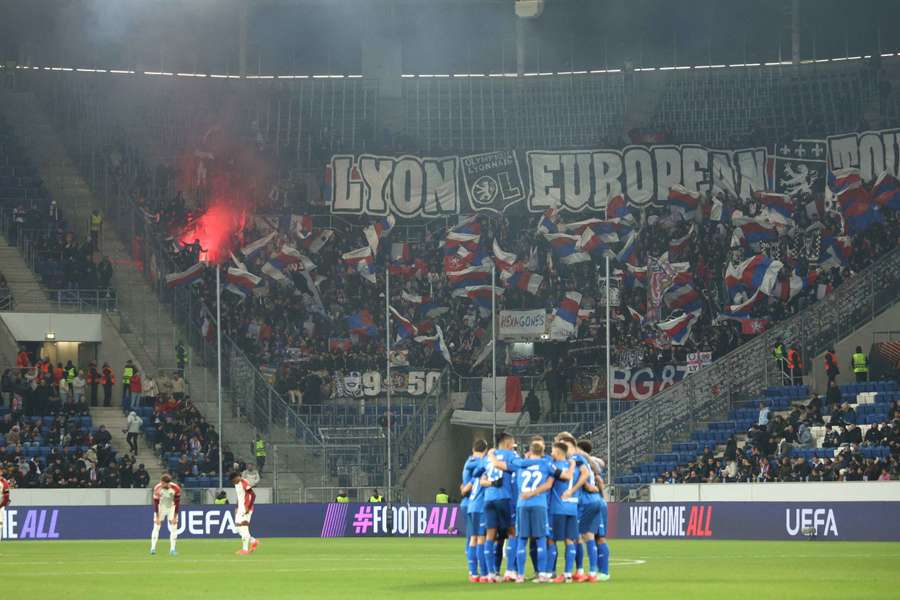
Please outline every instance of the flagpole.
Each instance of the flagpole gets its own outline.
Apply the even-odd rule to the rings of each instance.
[[[611,482],[612,473],[611,448],[611,358],[610,340],[611,338],[610,331],[610,264],[609,257],[607,254],[605,257],[605,310],[606,330],[605,334],[606,338],[606,402],[607,424],[606,430],[607,436],[606,483]]]
[[[390,282],[389,269],[387,263],[385,263],[385,319],[386,341],[386,412],[387,434],[387,503],[390,504],[392,495],[392,464],[391,466],[392,452],[391,446],[392,438],[391,396],[392,389],[390,351]]]
[[[217,406],[218,416],[217,421],[218,443],[218,488],[223,489],[223,451],[222,428],[223,411],[222,400],[222,342],[221,305],[220,268],[216,264],[216,288],[217,294],[216,311],[217,333]]]
[[[492,259],[491,264],[491,296],[492,338],[491,342],[492,346],[492,378],[493,400],[492,431],[492,444],[497,442],[497,407],[496,403],[497,397],[497,374],[496,351],[497,344],[496,333],[496,294],[494,290],[496,265]]]

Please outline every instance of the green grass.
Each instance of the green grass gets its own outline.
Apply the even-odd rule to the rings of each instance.
[[[895,598],[900,591],[900,543],[673,541],[612,540],[612,582],[595,584],[549,585],[522,584],[474,585],[467,582],[462,539],[263,539],[258,552],[245,558],[233,555],[240,540],[180,540],[178,557],[167,556],[168,539],[160,538],[160,555],[148,556],[148,542],[3,542],[0,546],[3,584],[17,597],[43,600],[201,598],[232,600],[244,596],[255,600],[311,598],[517,598],[558,597],[576,592],[622,599],[734,599],[745,598],[830,599]]]

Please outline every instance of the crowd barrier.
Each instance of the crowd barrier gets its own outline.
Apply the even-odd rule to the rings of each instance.
[[[900,502],[711,502],[707,503],[614,503],[610,505],[608,531],[610,538],[659,539],[783,540],[806,539],[861,541],[900,541]],[[434,505],[330,503],[261,505],[254,511],[252,533],[261,538],[284,537],[447,537],[463,535],[464,518],[457,504]],[[125,506],[8,507],[2,534],[4,540],[147,539],[152,525],[152,513],[148,507]],[[232,508],[227,506],[184,507],[178,526],[180,538],[225,538],[237,536]]]

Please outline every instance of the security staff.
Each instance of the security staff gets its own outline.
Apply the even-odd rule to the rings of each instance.
[[[130,405],[130,401],[126,402],[130,395],[130,387],[131,379],[134,373],[134,367],[132,361],[128,359],[123,369],[122,380],[123,389],[122,394],[122,402],[123,406]]]
[[[856,346],[855,351],[851,358],[851,366],[855,375],[857,382],[867,382],[869,370],[868,357],[863,352],[861,346]]]
[[[253,444],[254,454],[256,458],[257,469],[261,475],[265,465],[267,453],[265,441],[262,439],[261,434],[257,434],[257,438]]]
[[[782,383],[784,383],[785,361],[785,352],[784,345],[779,341],[774,345],[773,350],[773,356],[775,360],[779,370],[782,374]]]
[[[336,503],[349,503],[349,498],[346,491],[341,489],[335,499]]]
[[[378,489],[374,489],[373,493],[369,498],[368,503],[382,503],[384,502],[384,498],[380,495]]]
[[[833,348],[831,348],[826,353],[824,359],[824,364],[825,370],[828,380],[828,384],[835,380],[840,373],[837,357]]]
[[[227,496],[225,490],[220,490],[214,500],[214,505],[227,505]]]
[[[449,496],[445,488],[440,488],[438,492],[435,497],[435,504],[449,504]]]
[[[90,388],[90,405],[96,407],[98,403],[98,387],[101,382],[101,376],[97,369],[97,363],[91,360],[86,377],[86,382]]]
[[[188,362],[188,350],[184,345],[182,341],[179,341],[175,348],[177,368],[183,372]]]
[[[798,386],[803,385],[802,377],[803,369],[801,356],[796,346],[791,346],[787,354],[787,365],[791,381],[791,385]]]
[[[90,216],[90,234],[92,250],[96,251],[99,250],[100,237],[102,232],[103,218],[99,210],[95,209]]]

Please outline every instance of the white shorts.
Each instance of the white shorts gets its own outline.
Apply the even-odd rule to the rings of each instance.
[[[161,525],[164,522],[168,523],[170,521],[175,518],[177,513],[174,506],[166,508],[160,505],[157,514]]]
[[[253,511],[245,512],[241,510],[237,510],[235,514],[235,525],[246,521],[248,523],[250,522],[252,517]]]

